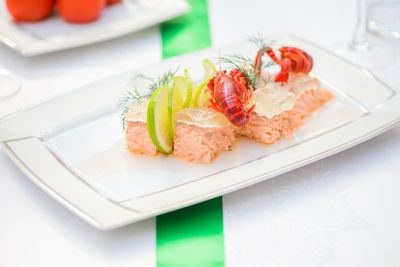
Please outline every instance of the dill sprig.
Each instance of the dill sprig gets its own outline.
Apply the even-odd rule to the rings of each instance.
[[[249,57],[244,56],[239,54],[233,54],[231,55],[218,57],[217,59],[221,62],[227,64],[232,68],[237,68],[241,72],[242,72],[245,78],[247,84],[252,86],[253,90],[257,90],[257,77],[260,71],[255,69],[255,64],[254,60]],[[248,40],[256,45],[259,51],[261,49],[265,51],[268,47],[273,47],[276,45],[276,41],[267,39],[262,36],[259,32],[258,34],[248,37]],[[261,69],[265,69],[277,64],[267,57],[264,57],[263,62]]]
[[[238,54],[235,54],[231,55],[218,57],[218,60],[223,63],[228,64],[231,68],[235,68],[242,72],[245,78],[247,84],[252,86],[253,90],[257,90],[257,84],[256,82],[259,71],[255,69],[255,65],[253,60],[249,57],[246,57],[242,55]],[[270,67],[275,63],[271,60],[268,60],[263,62],[262,69],[265,69]]]
[[[235,54],[236,55],[221,56],[217,58],[221,63],[223,63],[228,64],[231,68],[235,68],[239,70],[244,76],[246,81],[246,84],[250,86],[250,85],[254,87],[255,83],[253,81],[253,77],[254,69],[250,58],[247,58],[241,55]]]
[[[277,45],[277,41],[265,38],[261,33],[258,33],[254,35],[248,37],[248,40],[254,44],[259,48],[257,49],[261,49],[265,50],[268,47],[274,47]]]
[[[174,71],[169,71],[159,76],[158,78],[154,79],[150,77],[146,76],[142,74],[137,74],[133,76],[129,83],[130,86],[132,86],[132,90],[125,92],[118,101],[118,106],[123,109],[120,117],[123,129],[125,129],[126,125],[125,115],[129,110],[130,106],[134,103],[140,102],[151,97],[152,94],[159,88],[170,83],[173,78],[179,69],[179,67]],[[136,86],[137,81],[141,79],[151,83],[147,87],[145,93],[141,93],[142,90]]]
[[[175,71],[169,71],[161,75],[151,83],[148,89],[150,91],[153,93],[155,91],[159,88],[170,83],[170,82],[175,75],[179,69],[179,67],[177,67]],[[149,79],[148,77],[145,78]]]

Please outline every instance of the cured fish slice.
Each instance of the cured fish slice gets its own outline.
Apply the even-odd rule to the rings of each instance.
[[[290,121],[290,126],[292,130],[304,124],[304,119],[309,116],[310,116],[313,111],[322,105],[326,102],[333,98],[333,94],[327,90],[322,88],[318,88],[314,89],[309,89],[305,91],[300,95],[296,101],[295,106],[291,110],[287,111]]]
[[[156,155],[158,152],[158,150],[150,138],[147,127],[147,112],[148,100],[139,103],[135,103],[130,106],[129,111],[125,114],[126,128],[126,143],[127,149],[131,152],[140,154],[151,155]]]
[[[223,115],[212,110],[199,108],[190,108],[179,111],[175,115],[176,122],[175,129],[174,150],[173,154],[187,161],[206,164],[211,162],[219,153],[230,149],[236,139],[234,130],[230,122]],[[134,153],[150,155],[156,155],[158,150],[152,142],[148,134],[146,117],[148,101],[132,104],[129,110],[125,115],[126,123],[126,145],[128,150]]]
[[[231,124],[223,114],[214,111],[210,109],[194,108],[190,108],[179,111],[175,114],[176,124],[175,129],[174,150],[173,154],[187,161],[205,164],[210,162],[221,152],[229,150],[236,140],[235,132]]]
[[[254,92],[252,101],[257,105],[249,122],[245,127],[237,129],[238,133],[253,139],[261,143],[270,144],[274,143],[283,137],[287,139],[291,139],[293,130],[304,123],[304,119],[310,115],[314,110],[332,98],[333,96],[330,92],[322,88],[318,79],[307,75],[302,75],[290,73],[288,82],[283,85],[280,83],[271,83],[262,88]]]

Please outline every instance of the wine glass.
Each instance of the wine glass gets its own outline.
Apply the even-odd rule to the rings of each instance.
[[[359,52],[365,52],[369,50],[370,46],[366,38],[366,8],[367,10],[366,3],[367,5],[366,0],[357,0],[357,19],[356,26],[351,43],[349,45],[352,50]]]
[[[20,88],[20,80],[14,75],[8,71],[4,69],[0,68],[0,102],[4,101],[12,97],[16,94],[17,94]]]
[[[338,54],[350,60],[359,65],[368,69],[373,69],[382,67],[391,64],[395,59],[395,55],[380,45],[370,45],[367,39],[367,0],[357,0],[357,18],[356,25],[351,42],[348,45],[342,46],[336,51]]]
[[[367,28],[369,32],[389,39],[400,39],[400,0],[368,0],[371,1],[368,6],[368,17]]]

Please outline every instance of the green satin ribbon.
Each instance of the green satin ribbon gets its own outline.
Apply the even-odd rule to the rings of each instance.
[[[167,58],[191,52],[211,46],[211,38],[209,26],[207,2],[206,0],[190,0],[188,1],[191,6],[191,11],[187,14],[169,21],[161,25],[162,47],[162,58]]]
[[[213,266],[217,267],[224,266],[224,248],[223,227],[222,204],[222,196],[196,205],[163,215],[157,217],[157,267],[200,267]]]
[[[156,220],[156,249],[157,267],[206,267],[211,266],[220,267],[225,265],[223,225],[222,196],[193,206],[162,215],[158,216]],[[192,9],[189,13],[185,15],[167,22],[161,25],[162,43],[162,52],[163,58],[171,57],[211,46],[211,41],[208,18],[207,0],[189,0]]]

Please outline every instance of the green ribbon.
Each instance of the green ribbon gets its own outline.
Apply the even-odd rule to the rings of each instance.
[[[156,220],[156,247],[157,267],[201,267],[211,266],[220,267],[225,265],[223,227],[222,196],[193,206],[162,215],[158,216]],[[162,41],[162,54],[164,59],[211,46],[211,41],[208,18],[207,0],[189,0],[192,9],[189,13],[185,15],[167,22],[161,25]]]
[[[211,38],[209,26],[207,2],[206,0],[189,0],[191,7],[191,11],[185,15],[169,21],[161,25],[162,47],[162,55],[163,59],[191,52],[211,46]]]
[[[196,205],[163,215],[157,217],[156,231],[157,237],[157,267],[198,267],[213,266],[217,267],[224,266],[224,249],[222,203],[222,196]]]

